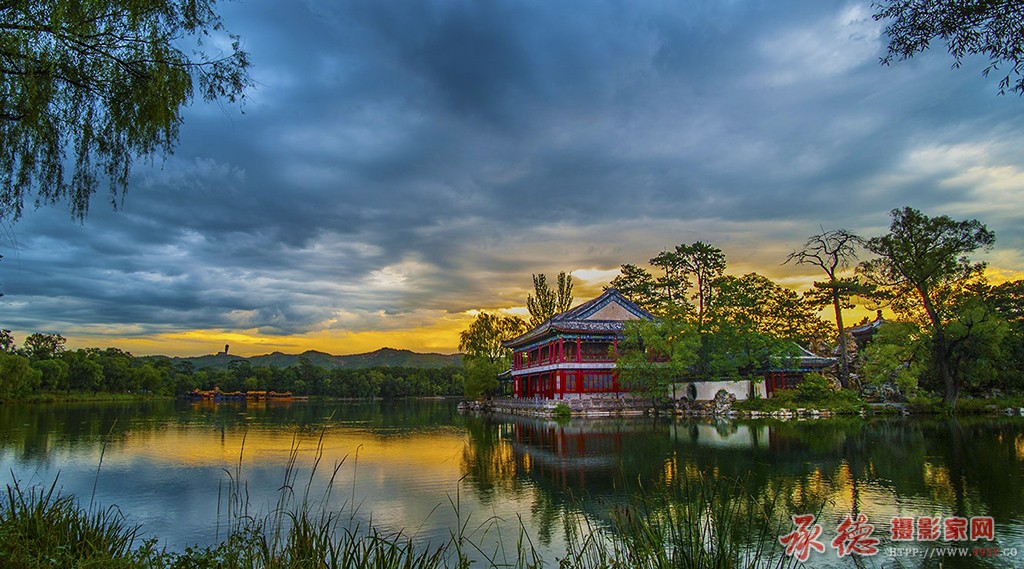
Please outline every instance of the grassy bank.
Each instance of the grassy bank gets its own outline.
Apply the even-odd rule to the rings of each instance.
[[[1024,415],[1021,411],[1024,407],[1024,395],[1018,395],[993,398],[960,398],[952,410],[940,397],[918,396],[909,398],[906,402],[884,407],[874,407],[851,391],[833,392],[823,396],[813,397],[799,397],[794,390],[778,393],[770,399],[751,399],[735,402],[733,407],[736,411],[769,413],[781,410],[793,411],[799,408],[814,409],[820,411],[829,411],[834,415],[852,415],[867,411],[873,414],[886,413],[899,413],[903,410],[915,415],[1003,415],[1008,408],[1016,415]]]
[[[902,409],[915,414],[987,414],[1004,413],[1006,409],[1012,409],[1015,414],[1022,414],[1019,409],[1024,409],[1024,394],[1017,394],[993,398],[981,398],[963,397],[958,400],[956,406],[952,408],[945,404],[941,397],[915,396],[900,404],[898,408],[892,406],[875,408],[868,402],[860,398],[854,390],[846,389],[835,389],[828,380],[817,374],[811,374],[794,389],[778,391],[770,398],[758,398],[738,401],[732,406],[735,410],[745,412],[773,412],[785,409],[791,411],[800,408],[828,411],[834,414],[857,414],[865,411],[880,412],[898,412]]]
[[[959,398],[954,409],[950,410],[941,397],[918,396],[910,398],[907,402],[908,411],[918,414],[961,414],[965,415],[980,414],[1003,414],[1006,409],[1012,409],[1015,414],[1022,414],[1018,411],[1024,407],[1024,395],[1009,395],[995,398]]]
[[[3,402],[8,404],[27,403],[53,403],[76,402],[126,402],[160,400],[173,400],[174,396],[137,393],[105,392],[46,392],[33,394],[21,399]]]
[[[800,385],[795,389],[778,391],[769,398],[761,398],[749,399],[735,402],[733,408],[739,411],[749,411],[772,412],[784,409],[793,410],[800,408],[815,409],[820,411],[827,410],[835,414],[856,414],[868,408],[868,403],[863,400],[853,390],[832,390],[827,386],[808,381]]]

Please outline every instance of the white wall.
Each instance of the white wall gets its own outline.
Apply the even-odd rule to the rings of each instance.
[[[675,398],[680,399],[689,399],[692,394],[696,392],[695,400],[705,401],[713,399],[720,389],[735,396],[737,400],[745,400],[749,398],[751,381],[747,380],[737,381],[712,381],[679,383],[675,384]],[[754,383],[754,389],[759,397],[766,398],[767,394],[764,381]],[[669,397],[674,396],[671,386],[668,393]],[[690,389],[691,384],[694,389]]]

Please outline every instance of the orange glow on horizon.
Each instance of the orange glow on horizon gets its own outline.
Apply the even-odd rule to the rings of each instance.
[[[442,313],[425,326],[370,330],[323,330],[297,334],[281,334],[265,333],[257,329],[232,330],[220,329],[200,329],[146,336],[77,333],[68,335],[68,347],[72,349],[113,346],[137,355],[197,356],[217,354],[228,344],[230,354],[248,357],[278,352],[294,354],[312,350],[335,355],[348,355],[372,352],[382,348],[407,349],[415,352],[451,354],[458,353],[459,333],[468,327],[479,312],[500,312],[529,318],[525,306],[479,308],[458,313]],[[574,272],[574,304],[579,304],[599,295],[610,279],[610,270],[588,269]],[[764,274],[782,285],[800,292],[807,290],[820,277],[809,272],[802,275],[781,275],[765,272]],[[994,285],[1024,278],[1024,272],[990,266],[986,271],[986,276]],[[844,311],[844,320],[848,326],[863,320],[874,320],[876,309],[859,306]],[[834,316],[829,309],[818,313],[825,321],[834,322]],[[520,295],[523,299],[532,291],[524,286]],[[891,312],[884,315],[892,319]],[[394,315],[395,321],[403,317]]]
[[[69,347],[74,348],[112,345],[137,355],[199,356],[217,354],[228,344],[230,354],[249,357],[277,352],[294,354],[312,350],[335,355],[348,355],[372,352],[385,347],[411,350],[416,352],[452,354],[458,352],[458,333],[468,326],[474,317],[467,315],[459,315],[441,319],[431,325],[417,328],[389,330],[351,331],[317,331],[304,334],[284,335],[265,334],[256,329],[242,330],[192,330],[146,337],[100,338],[81,336],[69,339]]]

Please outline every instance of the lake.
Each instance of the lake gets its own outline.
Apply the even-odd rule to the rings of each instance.
[[[504,542],[513,547],[521,526],[550,565],[564,551],[564,515],[584,516],[595,528],[606,527],[611,509],[632,503],[639,488],[655,488],[679,477],[740,479],[751,494],[779,496],[786,515],[816,514],[826,551],[810,555],[813,567],[854,567],[829,544],[845,515],[864,515],[879,543],[867,567],[1010,567],[1024,564],[1024,419],[1017,417],[917,418],[838,418],[810,421],[682,421],[647,418],[572,420],[565,424],[517,416],[461,417],[453,400],[419,400],[392,402],[218,404],[177,401],[27,405],[0,405],[0,469],[23,487],[52,485],[96,507],[117,506],[129,521],[174,551],[223,540],[231,508],[246,507],[257,516],[271,511],[282,498],[342,512],[353,522],[440,543],[458,526],[480,543]],[[892,519],[909,520],[916,532],[922,518],[978,520],[980,536],[989,517],[995,540],[892,540]],[[997,547],[998,557],[978,557]]]

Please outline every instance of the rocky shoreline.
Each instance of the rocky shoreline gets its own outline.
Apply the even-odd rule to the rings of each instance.
[[[548,418],[561,416],[582,417],[669,416],[693,418],[705,418],[803,420],[821,419],[845,415],[832,410],[809,407],[783,408],[769,411],[739,410],[732,408],[736,398],[729,394],[719,393],[714,400],[706,401],[692,401],[684,399],[655,407],[649,398],[626,395],[612,395],[575,399],[556,400],[548,399],[520,399],[502,398],[483,400],[469,400],[461,402],[458,407],[460,412],[474,414],[503,413]],[[916,414],[906,403],[872,403],[858,413],[846,413],[845,416],[898,415],[906,416]],[[1024,407],[1019,408],[990,405],[986,407],[985,413],[1024,417]]]

